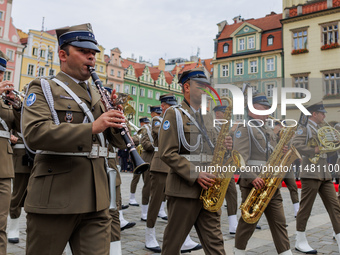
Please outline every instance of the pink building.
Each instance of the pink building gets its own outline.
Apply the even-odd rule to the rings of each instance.
[[[106,55],[105,56],[105,61],[107,64],[107,82],[106,82],[108,86],[114,89],[116,89],[116,92],[123,92],[124,74],[124,67],[122,67],[121,60],[121,51],[117,47],[110,50],[110,56]]]
[[[9,59],[7,63],[7,70],[4,77],[4,80],[9,80],[14,82],[16,88],[19,89],[20,75],[21,66],[22,58],[22,54],[24,46],[20,44],[20,39],[18,35],[17,31],[13,24],[11,16],[12,6],[12,0],[4,0],[0,2],[0,50],[7,55]]]

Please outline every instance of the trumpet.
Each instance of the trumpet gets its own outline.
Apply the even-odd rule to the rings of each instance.
[[[17,109],[21,108],[22,102],[25,96],[25,94],[24,92],[20,92],[16,90],[12,90],[11,92],[14,94],[14,98],[11,98],[9,90],[2,94],[2,98],[5,104],[7,105],[11,105],[15,108]]]

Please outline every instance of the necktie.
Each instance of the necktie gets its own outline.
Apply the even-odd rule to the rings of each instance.
[[[81,87],[85,89],[85,90],[88,94],[90,98],[91,99],[92,99],[91,94],[88,87],[86,83],[82,81],[82,82],[77,83],[81,86]]]

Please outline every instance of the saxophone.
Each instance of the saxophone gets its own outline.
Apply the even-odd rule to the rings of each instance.
[[[204,209],[213,212],[219,211],[223,203],[224,198],[231,179],[234,173],[229,167],[227,172],[218,172],[212,173],[216,176],[214,184],[206,190],[202,189],[200,197],[200,200],[202,200]],[[217,166],[222,167],[225,156],[226,151],[225,147],[224,142],[225,137],[228,136],[229,132],[231,116],[232,108],[232,103],[231,99],[227,97],[221,98],[228,101],[228,106],[225,111],[224,115],[224,119],[228,120],[228,123],[222,125],[221,130],[218,136],[216,145],[214,151],[213,159],[211,165],[217,169]],[[241,155],[236,151],[232,150],[227,152],[227,160],[224,166],[230,166],[232,165],[238,167],[238,168],[245,165],[244,161]]]
[[[283,154],[283,149],[288,143],[296,132],[297,127],[286,127],[281,130],[280,139],[273,152],[269,158],[265,168],[269,171],[262,171],[258,177],[263,179],[265,183],[264,188],[256,190],[257,189],[253,188],[252,189],[244,203],[240,207],[243,220],[248,223],[251,224],[257,223],[262,214],[281,183],[286,173],[285,168],[289,169],[291,164],[297,159],[302,157],[300,155],[294,146],[291,146],[287,153]],[[269,167],[273,167],[272,169]]]

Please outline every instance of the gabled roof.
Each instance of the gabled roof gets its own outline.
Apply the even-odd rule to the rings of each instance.
[[[126,59],[122,59],[121,62],[123,68],[128,68],[131,64],[135,69],[138,68],[143,68],[144,70],[145,65],[143,64],[137,63]]]
[[[235,23],[230,25],[226,25],[218,38],[218,40],[230,38],[231,34],[236,30],[242,25],[245,23],[248,23],[257,27],[263,30],[264,31],[272,30],[281,28],[282,26],[280,19],[282,19],[282,14],[270,14],[265,17],[257,19],[250,19],[239,23]]]
[[[202,60],[203,64],[209,73],[212,74],[213,66],[212,62],[211,64],[212,58],[211,58],[209,59]]]
[[[162,71],[158,69],[153,67],[149,67],[150,75],[151,73],[151,78],[155,81],[157,81],[161,72]]]

